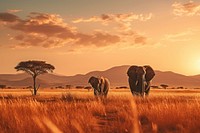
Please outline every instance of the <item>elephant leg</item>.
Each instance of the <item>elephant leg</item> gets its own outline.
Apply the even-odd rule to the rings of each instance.
[[[130,89],[133,95],[136,95],[137,93],[137,91],[136,80],[135,80],[131,78],[129,78],[129,83]]]
[[[104,96],[107,97],[108,91],[108,89],[104,91]]]
[[[100,95],[99,94],[98,90],[94,89],[94,95],[96,96]]]
[[[145,88],[145,93],[148,97],[150,90],[150,83],[151,85],[150,81],[148,81]]]

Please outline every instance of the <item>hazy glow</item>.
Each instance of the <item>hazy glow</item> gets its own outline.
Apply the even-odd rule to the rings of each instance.
[[[58,2],[53,0],[48,2],[37,0],[32,1],[22,0],[18,1],[10,0],[6,0],[0,4],[0,60],[1,62],[0,73],[15,73],[14,67],[17,63],[24,60],[44,60],[52,64],[56,67],[55,72],[60,74],[71,75],[79,73],[86,73],[93,70],[104,70],[117,65],[128,65],[135,64],[142,65],[149,64],[155,69],[166,71],[172,71],[188,75],[200,74],[200,55],[199,51],[200,47],[200,24],[200,0],[192,1],[187,0],[171,1],[167,1],[129,0],[125,1],[121,0],[112,0],[108,1],[90,0],[86,1],[80,0],[67,0]]]
[[[195,65],[193,65],[194,69],[193,71],[190,71],[194,73],[196,72],[200,73],[200,59],[196,59],[196,61],[195,59],[193,64]]]

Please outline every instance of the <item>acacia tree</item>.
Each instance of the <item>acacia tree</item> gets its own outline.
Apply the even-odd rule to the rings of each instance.
[[[17,71],[24,71],[31,75],[33,79],[33,95],[36,95],[39,88],[39,87],[40,86],[36,87],[36,77],[39,75],[50,72],[54,72],[52,71],[56,68],[53,65],[49,64],[48,64],[44,61],[40,61],[32,60],[30,61],[23,61],[18,64],[15,68]]]
[[[160,86],[165,89],[167,89],[167,87],[170,87],[166,84],[161,84]]]

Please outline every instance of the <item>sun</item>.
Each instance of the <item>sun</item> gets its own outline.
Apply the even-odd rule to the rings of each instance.
[[[200,56],[194,55],[196,56],[192,55],[194,56],[187,56],[187,58],[184,58],[186,59],[182,62],[182,66],[178,67],[180,68],[179,71],[181,68],[182,74],[191,75],[196,75],[200,74]]]
[[[193,70],[194,68],[193,72],[197,74],[200,74],[200,59],[197,59],[194,63]]]
[[[200,71],[200,59],[199,59],[196,61],[197,65],[197,66],[199,69]]]

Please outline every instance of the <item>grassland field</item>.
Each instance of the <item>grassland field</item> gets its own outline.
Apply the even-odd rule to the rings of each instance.
[[[144,98],[138,97],[133,97],[128,89],[110,89],[107,99],[95,98],[92,90],[76,89],[40,89],[37,96],[32,96],[30,90],[26,89],[2,89],[0,92],[0,133],[50,133],[48,132],[58,133],[127,133],[141,132],[146,133],[156,132],[161,133],[200,133],[200,90],[196,89],[168,89],[164,90],[158,89],[152,89],[149,96]]]

